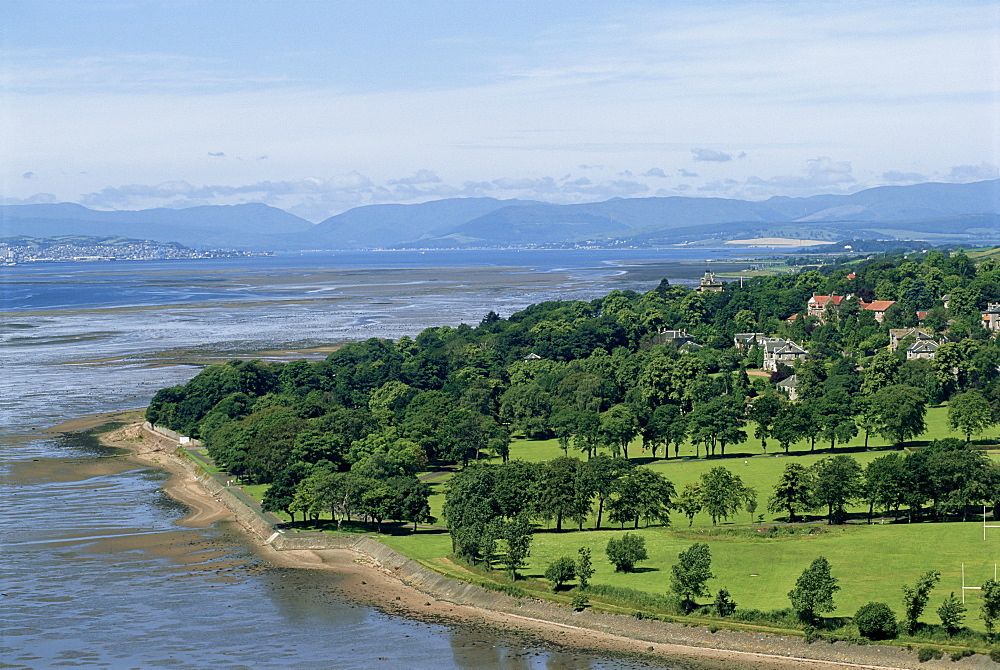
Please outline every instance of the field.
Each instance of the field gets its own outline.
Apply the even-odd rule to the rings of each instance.
[[[541,589],[547,585],[530,581],[541,579],[547,564],[561,556],[576,556],[578,547],[591,547],[596,571],[592,582],[664,595],[669,589],[670,566],[677,561],[677,554],[697,541],[709,544],[715,578],[707,585],[713,592],[726,587],[740,607],[767,610],[789,607],[787,595],[801,571],[817,556],[826,556],[842,588],[836,595],[836,616],[850,616],[866,601],[884,601],[900,614],[900,588],[929,570],[939,570],[943,575],[922,620],[936,624],[935,609],[949,592],[961,593],[963,562],[968,585],[977,585],[993,577],[993,565],[1000,562],[1000,529],[990,529],[984,542],[981,518],[965,522],[907,524],[877,517],[873,526],[861,520],[844,526],[830,526],[816,517],[812,523],[793,527],[796,534],[769,531],[777,516],[766,512],[766,502],[783,469],[791,459],[806,466],[831,454],[827,444],[817,443],[815,452],[809,452],[808,444],[794,445],[788,457],[770,445],[765,457],[758,441],[753,439],[730,449],[731,458],[695,459],[692,446],[682,446],[679,459],[652,460],[636,442],[629,449],[633,458],[669,478],[678,490],[714,466],[725,466],[758,492],[759,505],[753,521],[745,510],[715,528],[706,514],[698,514],[689,528],[687,519],[675,511],[671,527],[639,527],[650,557],[632,574],[615,573],[604,552],[608,539],[620,536],[623,531],[611,529],[593,530],[594,518],[585,525],[586,530],[557,532],[543,524],[536,533],[521,585]],[[454,566],[446,558],[451,551],[450,537],[444,532],[421,531],[416,534],[385,537],[387,544],[443,572],[454,572]],[[511,457],[532,461],[548,460],[563,454],[556,440],[536,441],[518,440],[512,446]],[[863,449],[863,434],[847,445],[839,445],[834,453],[848,453],[863,465],[891,451],[885,441],[872,435],[868,452]],[[958,436],[947,429],[945,407],[934,407],[927,414],[928,431],[920,438],[926,443],[930,436]],[[978,614],[978,592],[968,592],[968,625],[981,630]],[[1000,430],[994,429],[976,441],[992,446],[992,457],[999,459]],[[445,478],[437,480],[432,501],[433,514],[440,516]],[[860,517],[867,509],[859,507],[848,510]]]

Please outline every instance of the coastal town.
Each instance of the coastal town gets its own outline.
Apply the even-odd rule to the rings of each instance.
[[[196,250],[177,243],[163,243],[147,240],[139,240],[117,237],[60,236],[53,238],[38,238],[26,237],[0,238],[0,265],[9,266],[29,263],[52,262],[83,262],[181,260],[216,258],[265,256],[272,254],[266,252],[254,252],[226,249]]]

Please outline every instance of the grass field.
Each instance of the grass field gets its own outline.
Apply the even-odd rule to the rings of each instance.
[[[834,453],[848,453],[863,465],[892,451],[886,441],[873,435],[869,441],[870,450],[863,450],[863,434],[830,452],[822,442],[811,453],[807,444],[794,445],[787,457],[771,443],[765,456],[758,440],[752,439],[731,449],[728,458],[695,459],[692,445],[681,447],[680,458],[653,460],[636,442],[629,448],[634,460],[666,476],[678,490],[715,466],[725,466],[758,491],[759,504],[755,516],[763,513],[764,523],[754,523],[746,511],[715,528],[706,514],[698,514],[690,528],[685,517],[674,512],[671,527],[640,528],[637,532],[645,538],[649,558],[632,574],[615,573],[604,552],[608,539],[621,536],[622,530],[593,530],[594,518],[584,525],[587,530],[557,533],[544,523],[534,537],[531,556],[523,573],[529,588],[546,588],[540,581],[548,563],[562,556],[576,556],[578,547],[591,547],[596,570],[593,583],[664,594],[669,590],[670,566],[677,561],[677,554],[696,542],[709,543],[716,577],[707,584],[714,591],[726,587],[741,607],[767,610],[789,607],[787,595],[800,573],[818,556],[826,556],[840,582],[835,616],[851,616],[864,602],[883,601],[900,614],[900,588],[929,570],[939,570],[943,576],[922,619],[936,624],[935,609],[950,591],[960,595],[962,563],[966,565],[966,584],[975,586],[992,577],[994,563],[1000,563],[1000,529],[991,529],[985,542],[981,521],[936,523],[860,523],[832,527],[817,519],[799,534],[769,537],[768,528],[778,517],[766,512],[766,503],[786,464],[792,460],[807,466]],[[438,570],[449,571],[450,538],[446,533],[425,532],[388,537],[384,540],[398,550]],[[564,455],[556,440],[513,442],[510,457],[537,462]],[[961,437],[948,431],[946,407],[935,407],[928,410],[926,433],[910,445],[921,446],[934,437]],[[982,630],[978,615],[978,592],[968,592],[968,625]],[[991,455],[999,460],[1000,429],[995,428],[975,441],[992,447]],[[437,486],[431,503],[435,516],[439,516],[445,487]],[[867,508],[857,507],[848,510],[860,514]],[[584,457],[571,449],[570,456]]]
[[[913,583],[927,570],[939,570],[943,576],[925,612],[923,621],[937,624],[936,608],[949,592],[960,594],[962,566],[964,562],[967,585],[978,585],[993,576],[994,564],[1000,562],[1000,529],[990,529],[984,542],[982,521],[938,523],[857,523],[830,527],[817,517],[806,526],[797,526],[795,534],[772,535],[770,528],[779,517],[766,511],[767,500],[787,463],[794,461],[807,466],[834,453],[848,453],[863,465],[892,450],[885,440],[872,435],[865,451],[861,435],[830,453],[827,443],[817,443],[815,453],[806,444],[794,445],[787,456],[771,443],[765,456],[759,441],[751,437],[746,443],[730,448],[727,458],[695,459],[692,445],[683,445],[678,458],[653,460],[637,441],[629,449],[634,460],[666,476],[678,490],[715,466],[726,466],[759,494],[756,515],[764,515],[761,523],[743,510],[727,522],[714,527],[706,514],[698,514],[689,528],[687,519],[675,511],[670,527],[639,528],[636,532],[645,538],[649,559],[639,564],[635,573],[615,573],[604,552],[608,540],[624,532],[607,527],[596,532],[592,517],[582,531],[555,532],[550,525],[540,524],[520,585],[531,591],[547,591],[547,583],[541,581],[546,565],[562,556],[576,556],[579,547],[591,547],[596,572],[591,582],[664,595],[669,591],[670,566],[677,561],[677,554],[697,541],[709,544],[715,577],[707,586],[714,592],[726,587],[741,608],[778,609],[790,606],[787,594],[800,574],[818,555],[827,557],[842,589],[836,594],[836,616],[851,616],[864,602],[882,601],[901,614],[900,586]],[[432,568],[457,577],[456,566],[447,558],[452,550],[449,534],[442,530],[423,529],[415,534],[382,535],[383,542]],[[511,458],[538,462],[564,455],[556,440],[515,440],[511,447]],[[926,433],[908,446],[922,446],[935,437],[961,437],[948,431],[946,407],[929,408]],[[431,513],[440,520],[448,473],[432,479]],[[968,608],[967,625],[981,631],[978,592],[967,593]],[[1000,459],[1000,428],[993,429],[975,441],[989,447],[992,458]],[[861,516],[867,508],[856,507],[848,510]],[[252,487],[254,496],[263,496],[263,488]],[[571,449],[570,456],[585,457]]]

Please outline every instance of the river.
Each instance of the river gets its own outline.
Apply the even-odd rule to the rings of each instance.
[[[476,324],[490,308],[505,316],[529,304],[552,299],[594,299],[613,289],[649,290],[657,285],[659,271],[687,283],[705,269],[678,265],[677,260],[701,260],[720,251],[563,251],[374,252],[214,260],[38,264],[3,268],[0,301],[0,405],[2,500],[6,515],[0,531],[2,582],[0,625],[0,667],[175,668],[570,668],[653,667],[632,661],[543,646],[482,630],[406,619],[343,600],[335,594],[336,574],[274,567],[256,556],[239,532],[223,522],[203,530],[178,526],[186,508],[163,494],[164,473],[127,464],[87,434],[50,434],[43,430],[71,418],[144,406],[159,388],[185,382],[205,363],[249,356],[278,360],[323,355],[321,348],[357,338],[412,336],[428,325]]]

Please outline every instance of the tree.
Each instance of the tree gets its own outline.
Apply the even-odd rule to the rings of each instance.
[[[577,496],[575,496],[576,482],[582,463],[579,459],[560,456],[542,465],[542,478],[539,490],[539,499],[538,504],[541,518],[548,520],[554,517],[556,521],[556,530],[561,532],[563,518],[579,516],[576,512]],[[589,499],[586,504],[589,508]]]
[[[798,520],[797,512],[813,508],[812,496],[814,473],[799,463],[787,463],[771,498],[768,502],[768,511],[774,513],[786,512],[788,522],[792,523]]]
[[[619,404],[613,406],[607,411],[600,414],[600,432],[606,444],[613,448],[615,454],[628,459],[628,447],[631,442],[639,433],[639,423],[637,417],[627,405]]]
[[[823,458],[811,467],[814,473],[813,498],[816,504],[828,506],[828,524],[842,523],[847,516],[843,508],[861,493],[861,466],[852,457],[845,455],[839,455],[831,458]]]
[[[507,544],[507,565],[512,579],[517,580],[517,569],[523,566],[524,562],[530,554],[530,548],[533,537],[533,528],[527,516],[522,514],[508,521],[503,528],[503,537]]]
[[[578,549],[578,555],[575,572],[578,579],[580,590],[586,590],[589,585],[589,581],[595,571],[592,562],[590,547],[582,547]]]
[[[702,475],[700,485],[703,508],[712,518],[713,524],[717,524],[720,519],[727,519],[742,507],[746,499],[747,489],[739,476],[735,475],[726,468],[718,465]]]
[[[834,610],[833,594],[840,588],[837,584],[837,579],[831,575],[829,562],[822,556],[814,560],[810,566],[804,570],[797,580],[794,587],[788,594],[791,604],[802,620],[810,624],[815,622],[817,614]]]
[[[781,408],[781,401],[774,393],[768,392],[754,399],[749,412],[749,418],[756,423],[754,436],[761,441],[763,453],[766,454],[767,444],[767,439],[773,435],[773,427]]]
[[[693,525],[693,519],[696,514],[702,510],[702,499],[701,488],[698,482],[687,482],[674,502],[674,507],[689,519],[689,526]]]
[[[647,526],[651,522],[669,524],[669,511],[674,490],[673,485],[661,475],[645,467],[637,467],[627,471],[616,481],[613,493],[607,504],[610,521],[623,524],[630,520],[634,521],[634,528],[638,528],[639,518],[644,518]]]
[[[551,582],[553,591],[558,591],[564,583],[573,579],[576,575],[576,561],[571,557],[563,557],[559,558],[547,566],[544,575],[545,579]]]
[[[861,635],[870,640],[882,640],[896,638],[898,631],[898,626],[891,608],[887,604],[879,602],[869,602],[861,607],[856,613],[853,620]]]
[[[958,394],[952,397],[948,404],[948,421],[951,429],[960,431],[966,438],[966,442],[969,443],[973,434],[978,434],[995,423],[993,409],[988,401],[980,391],[974,389],[964,393]]]
[[[731,616],[735,611],[737,607],[736,602],[732,599],[730,593],[724,588],[719,590],[712,605],[719,617],[724,617]]]
[[[1000,581],[994,580],[989,580],[983,584],[981,588],[982,602],[980,613],[981,618],[984,622],[987,632],[992,637],[994,634],[995,625],[1000,616]]]
[[[864,498],[869,504],[869,522],[870,524],[876,507],[886,513],[892,510],[898,510],[904,499],[907,472],[904,459],[899,453],[893,453],[874,459],[864,469],[863,482],[862,486]]]
[[[922,433],[925,428],[926,396],[923,390],[903,385],[894,385],[880,389],[871,396],[867,404],[868,413],[877,432],[898,445]]]
[[[960,599],[955,596],[954,592],[951,592],[949,596],[945,598],[941,606],[936,610],[938,615],[949,636],[953,635],[961,629],[967,609]]]
[[[645,547],[645,540],[642,536],[626,533],[620,538],[610,538],[606,547],[606,553],[609,560],[615,567],[615,572],[632,572],[636,562],[649,558]]]
[[[595,529],[600,530],[604,506],[609,497],[615,492],[617,479],[633,466],[626,460],[612,457],[603,454],[594,457],[586,462],[586,469],[598,501],[598,508]]]
[[[681,599],[686,611],[691,611],[695,605],[694,598],[706,595],[705,583],[714,576],[711,570],[711,557],[708,545],[704,543],[696,543],[686,550],[678,554],[678,562],[671,567],[671,590]]]

